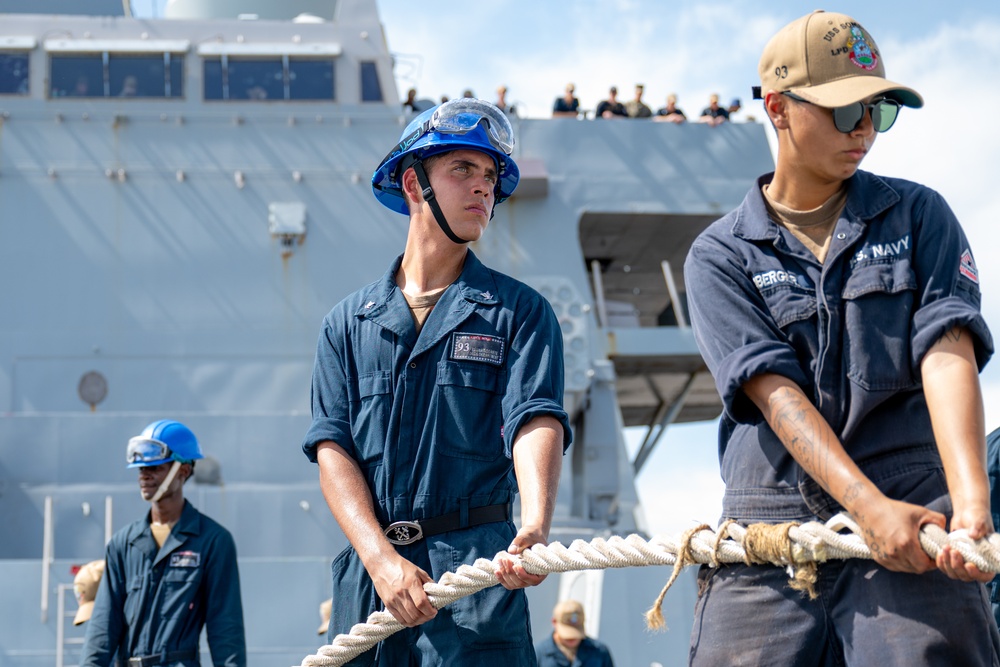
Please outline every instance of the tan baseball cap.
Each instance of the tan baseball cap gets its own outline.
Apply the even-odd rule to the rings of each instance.
[[[74,618],[74,625],[79,625],[90,619],[99,585],[100,580],[104,572],[105,566],[105,560],[94,560],[80,567],[74,579],[74,590],[78,603],[78,610]]]
[[[882,94],[906,106],[920,108],[924,99],[914,90],[886,79],[883,58],[873,38],[856,20],[843,14],[818,10],[786,25],[766,45],[759,63],[762,95],[770,90],[793,93],[812,103],[829,108],[844,106]]]
[[[584,631],[585,617],[584,610],[582,604],[575,600],[564,600],[556,605],[553,611],[553,619],[556,623],[559,636],[569,639],[581,639],[585,637],[585,629]]]
[[[332,597],[322,602],[319,608],[319,612],[321,617],[321,624],[317,631],[318,636],[327,634],[332,610]]]

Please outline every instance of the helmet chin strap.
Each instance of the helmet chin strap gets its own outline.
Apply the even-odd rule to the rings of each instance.
[[[175,477],[182,464],[178,461],[174,460],[170,469],[167,475],[149,502],[154,503],[158,502],[165,493]]]
[[[422,189],[422,195],[424,199],[429,205],[433,213],[435,219],[441,229],[450,240],[457,244],[463,245],[471,242],[471,240],[466,240],[456,235],[449,225],[437,201],[424,168],[421,161],[417,160],[412,165],[419,184]]]

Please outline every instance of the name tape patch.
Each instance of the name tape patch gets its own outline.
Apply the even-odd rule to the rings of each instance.
[[[200,563],[200,553],[191,551],[179,551],[171,554],[169,567],[194,568],[199,567]]]
[[[464,360],[482,362],[500,366],[504,364],[505,341],[501,337],[483,334],[473,334],[454,332],[452,336],[449,358],[453,360]]]

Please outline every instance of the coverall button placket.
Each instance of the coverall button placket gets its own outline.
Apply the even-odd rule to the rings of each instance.
[[[863,223],[850,220],[845,209],[835,228],[837,241],[832,242],[827,259],[822,268],[817,296],[823,296],[817,307],[821,315],[818,323],[819,355],[816,375],[818,407],[832,427],[838,431],[843,424],[846,412],[845,399],[847,392],[844,387],[845,378],[842,369],[843,350],[837,342],[843,340],[845,334],[840,290],[847,278],[850,268],[844,259],[845,254],[849,256],[851,247],[861,238],[866,227]]]

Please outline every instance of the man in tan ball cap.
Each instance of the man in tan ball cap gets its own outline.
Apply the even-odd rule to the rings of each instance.
[[[785,26],[767,43],[759,63],[760,87],[756,92],[777,134],[776,170],[759,178],[739,208],[706,229],[693,243],[684,267],[695,337],[725,405],[718,432],[724,516],[745,525],[825,521],[841,511],[850,515],[874,558],[822,562],[807,592],[791,589],[787,571],[771,565],[702,566],[691,642],[690,665],[912,666],[997,665],[1000,640],[983,583],[992,579],[947,546],[933,561],[920,546],[920,528],[927,524],[963,530],[974,540],[993,533],[986,472],[984,413],[978,373],[993,353],[993,340],[980,310],[979,274],[968,240],[943,197],[920,184],[861,171],[860,165],[880,134],[889,131],[904,107],[921,108],[924,100],[915,90],[886,78],[885,56],[869,32],[851,16],[818,10]]]

